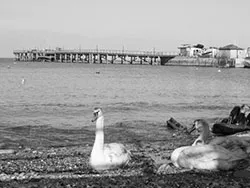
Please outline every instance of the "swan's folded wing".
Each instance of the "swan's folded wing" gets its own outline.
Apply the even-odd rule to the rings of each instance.
[[[187,148],[180,153],[178,160],[178,162],[182,167],[187,168],[192,168],[214,170],[218,169],[222,167],[224,169],[230,169],[232,165],[231,165],[233,161],[241,160],[242,159],[246,158],[246,157],[245,153],[231,152],[223,147],[210,145],[202,145],[200,146],[195,146]]]
[[[105,144],[104,149],[104,155],[109,158],[108,160],[112,163],[127,163],[131,158],[131,153],[127,150],[123,144],[115,143],[111,143],[109,144]]]
[[[245,151],[244,152],[249,154],[250,152],[250,136],[245,134],[246,135],[233,135],[225,137],[218,137],[213,139],[209,144],[212,145],[217,145],[223,147],[228,150],[232,151],[233,152],[239,150]]]
[[[118,156],[121,155],[128,153],[128,151],[123,144],[117,143],[111,143],[109,144],[105,144],[104,147],[104,152],[113,153]]]
[[[189,147],[182,151],[180,155],[180,157],[182,157],[191,160],[207,161],[214,160],[222,157],[226,159],[227,159],[231,158],[227,155],[223,155],[227,153],[224,148],[221,148],[217,146],[207,145],[199,145],[195,146]]]

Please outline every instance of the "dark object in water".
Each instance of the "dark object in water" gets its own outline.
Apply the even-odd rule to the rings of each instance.
[[[167,125],[167,127],[171,128],[172,129],[179,129],[184,130],[182,129],[187,129],[187,128],[178,122],[173,118],[171,117],[170,119],[166,121]]]
[[[236,133],[245,131],[250,130],[250,127],[245,125],[228,124],[226,123],[215,123],[212,128],[212,132],[215,134],[226,135],[234,134]]]

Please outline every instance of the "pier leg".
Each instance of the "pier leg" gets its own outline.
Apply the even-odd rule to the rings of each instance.
[[[21,57],[22,61],[25,61],[24,54],[22,52]]]
[[[75,54],[74,60],[76,61],[74,62],[78,62],[78,54]]]
[[[58,56],[55,52],[54,57],[54,61],[57,62],[58,60]]]
[[[96,63],[96,56],[97,55],[93,54],[93,62]]]
[[[64,54],[64,56],[63,61],[66,62],[67,62],[67,54]]]
[[[59,54],[59,61],[62,62],[62,54]]]
[[[73,54],[69,54],[68,56],[70,64],[71,63],[73,63]]]
[[[111,59],[111,64],[115,63],[114,62],[114,56],[112,54]]]
[[[82,63],[82,54],[78,54],[78,61]]]
[[[67,62],[67,54],[65,54],[64,57],[64,62],[68,63]]]
[[[88,58],[89,62],[89,63],[93,63],[94,59],[94,55],[90,53],[88,57],[90,58]]]
[[[139,57],[140,59],[140,63],[142,66],[142,58],[144,57]]]
[[[99,54],[99,62],[101,65],[102,61],[102,56],[103,55]]]
[[[106,55],[108,54],[104,55],[105,63],[108,64],[108,55]]]
[[[87,54],[83,54],[81,57],[82,62],[90,63],[89,62],[89,55]]]
[[[121,64],[123,64],[123,60],[125,59],[123,59],[124,57],[125,56],[121,56]]]
[[[71,62],[71,54],[68,54],[67,57],[68,62]]]
[[[86,59],[87,63],[91,63],[90,58],[90,54],[85,54]]]

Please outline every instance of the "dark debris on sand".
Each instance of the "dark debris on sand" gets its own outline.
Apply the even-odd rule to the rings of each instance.
[[[190,145],[194,139],[194,135],[189,135],[180,131],[168,130],[165,124],[138,121],[136,122],[122,122],[106,128],[106,132],[109,132],[105,138],[105,142],[121,141],[129,148],[133,155],[132,160],[127,167],[119,169],[100,172],[92,170],[88,163],[94,136],[94,130],[61,131],[56,143],[58,130],[46,127],[45,129],[39,128],[39,132],[33,131],[32,142],[25,142],[25,131],[18,129],[18,135],[20,139],[10,140],[13,147],[17,152],[13,154],[4,154],[0,155],[0,187],[12,188],[33,187],[38,187],[55,188],[64,187],[68,188],[75,187],[86,187],[90,188],[95,187],[169,187],[173,188],[177,187],[198,188],[208,187],[215,188],[231,188],[250,187],[250,176],[244,175],[239,176],[240,172],[229,171],[225,172],[193,171],[176,171],[161,173],[157,173],[157,169],[161,164],[169,162],[171,153],[175,148],[183,145],[183,143]],[[38,147],[36,138],[42,138],[44,143]],[[17,129],[13,129],[7,133],[10,139],[13,130],[15,136]],[[25,143],[18,150],[18,143]],[[54,140],[51,140],[51,136],[54,130]],[[70,142],[63,141],[62,137]]]

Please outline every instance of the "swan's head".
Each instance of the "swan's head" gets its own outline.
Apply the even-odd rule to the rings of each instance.
[[[102,109],[100,108],[96,108],[98,107],[94,108],[93,115],[93,117],[92,122],[96,121],[98,118],[103,116]]]
[[[194,131],[194,130],[198,130],[199,132],[203,132],[207,130],[209,130],[209,126],[207,122],[203,119],[198,119],[196,120],[195,120],[192,127],[190,131],[190,133]]]
[[[190,132],[190,133],[195,130],[197,130],[200,134],[200,135],[195,141],[192,145],[193,146],[203,144],[201,145],[206,144],[210,134],[209,124],[204,120],[202,119],[199,119],[195,120],[192,128]]]

